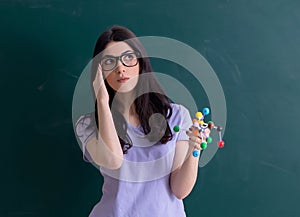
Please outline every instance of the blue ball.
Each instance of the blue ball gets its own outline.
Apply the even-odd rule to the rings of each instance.
[[[202,112],[204,115],[208,115],[210,112],[209,108],[205,107],[207,108],[203,108]]]
[[[196,157],[198,157],[200,153],[198,150],[194,150],[193,152],[193,156]]]

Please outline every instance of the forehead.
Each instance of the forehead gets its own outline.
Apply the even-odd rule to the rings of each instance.
[[[109,42],[106,47],[104,51],[103,52],[102,56],[109,55],[118,56],[125,52],[126,51],[133,51],[133,50],[127,43],[123,42],[116,42],[112,41],[114,42]]]

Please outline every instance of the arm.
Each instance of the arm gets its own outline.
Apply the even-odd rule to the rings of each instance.
[[[194,149],[194,145],[190,145],[188,141],[180,140],[182,141],[177,141],[176,146],[174,159],[173,164],[172,172],[170,178],[170,183],[171,189],[175,196],[179,199],[184,199],[192,190],[195,184],[197,178],[198,168],[199,157],[192,157],[192,153]]]
[[[99,128],[98,135],[98,141],[95,136],[90,139],[87,143],[86,148],[94,162],[98,165],[110,169],[117,169],[122,166],[123,160],[123,152],[119,140],[114,124],[111,112],[108,103],[102,103],[98,100],[98,124]]]
[[[99,65],[93,85],[95,93],[97,99],[98,121],[98,130],[99,128],[98,136],[98,140],[94,137],[87,142],[86,147],[94,162],[100,166],[105,167],[109,169],[117,169],[122,166],[123,160],[123,152],[119,140],[115,127],[113,120],[112,114],[109,107],[109,96],[103,80],[101,66]]]

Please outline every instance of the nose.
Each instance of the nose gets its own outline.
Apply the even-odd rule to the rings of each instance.
[[[119,74],[126,72],[125,67],[120,60],[119,60],[115,69],[115,72]]]

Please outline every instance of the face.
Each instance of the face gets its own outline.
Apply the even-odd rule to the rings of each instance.
[[[138,81],[139,69],[139,65],[138,60],[133,50],[127,43],[123,42],[109,42],[106,47],[106,48],[103,52],[101,60],[101,64],[103,73],[108,83],[115,91],[122,92],[128,92],[134,89]]]

